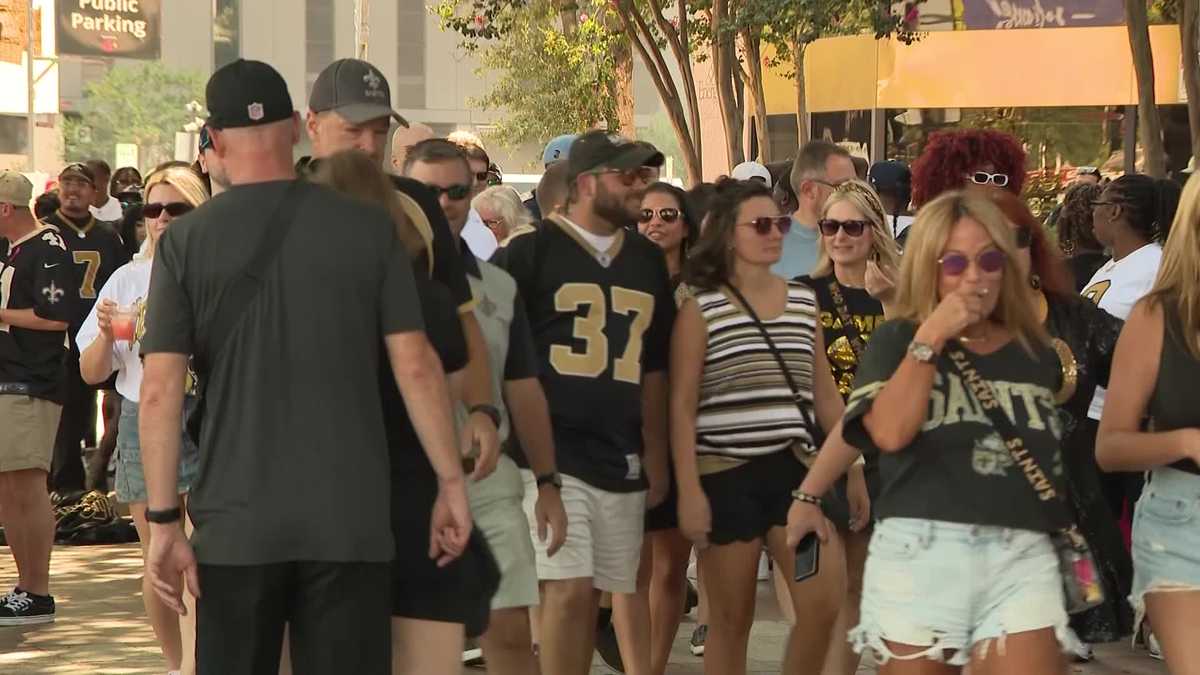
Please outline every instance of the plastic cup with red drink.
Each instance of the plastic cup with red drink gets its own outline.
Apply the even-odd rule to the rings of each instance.
[[[138,314],[138,310],[136,305],[118,305],[113,312],[111,320],[111,324],[114,340],[119,341],[124,341],[132,343],[135,339]]]

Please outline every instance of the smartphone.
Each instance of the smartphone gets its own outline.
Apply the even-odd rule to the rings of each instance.
[[[819,540],[815,532],[810,532],[800,541],[796,549],[794,576],[795,582],[801,582],[817,574],[819,570]]]

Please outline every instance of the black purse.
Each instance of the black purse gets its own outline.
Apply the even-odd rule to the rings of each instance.
[[[1068,613],[1076,614],[1103,604],[1105,595],[1093,554],[1071,515],[1065,496],[1056,489],[1014,428],[1001,406],[990,383],[980,375],[963,349],[955,343],[947,343],[946,353],[1002,438],[1016,465],[1021,468],[1031,487],[1057,521],[1071,524],[1050,535],[1058,558]]]
[[[769,350],[779,365],[782,373],[793,395],[793,400],[800,414],[806,430],[815,445],[811,451],[815,454],[824,444],[826,437],[816,421],[812,407],[807,404],[799,387],[793,377],[781,352],[777,347],[769,332],[753,308],[738,289],[731,284],[727,283],[727,287],[742,306],[762,336]],[[811,463],[811,457],[801,459],[806,465]],[[821,356],[814,354],[814,359]]]

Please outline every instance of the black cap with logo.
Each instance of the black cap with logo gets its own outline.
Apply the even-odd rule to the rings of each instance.
[[[377,68],[368,62],[357,59],[346,58],[334,61],[321,72],[313,85],[309,101],[309,109],[313,112],[333,111],[353,124],[361,124],[372,120],[391,117],[407,127],[409,123],[391,107],[390,87],[387,80]]]
[[[95,186],[95,177],[93,172],[86,164],[77,162],[69,164],[62,169],[58,177],[60,181],[70,178],[82,179]]]
[[[568,154],[568,165],[567,178],[568,182],[574,181],[577,177],[586,173],[608,170],[621,170],[634,169],[642,166],[659,167],[665,163],[664,155],[651,144],[628,139],[616,134],[596,129],[581,135],[571,144]]]
[[[206,85],[206,103],[210,114],[206,125],[214,129],[240,128],[268,124],[290,118],[295,110],[285,81],[278,71],[268,64],[258,61],[239,59],[215,71]]]

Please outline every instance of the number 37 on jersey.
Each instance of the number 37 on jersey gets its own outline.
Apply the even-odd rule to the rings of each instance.
[[[554,344],[550,346],[549,361],[555,371],[562,375],[585,377],[597,377],[606,371],[611,359],[613,380],[636,384],[641,382],[643,344],[646,332],[652,322],[656,299],[650,294],[616,286],[603,287],[594,283],[564,283],[553,296],[556,311],[564,313],[575,312],[572,336],[576,345]],[[628,326],[627,331],[613,325],[610,315],[625,318]],[[621,337],[626,337],[623,345],[613,343]]]

